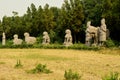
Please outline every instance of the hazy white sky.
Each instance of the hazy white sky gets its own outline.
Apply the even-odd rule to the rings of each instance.
[[[1,21],[2,17],[6,15],[7,16],[11,16],[12,15],[12,11],[15,11],[19,13],[18,15],[20,16],[24,14],[25,12],[26,14],[27,7],[31,5],[31,3],[35,4],[35,5],[37,9],[40,4],[42,7],[47,3],[51,6],[55,6],[60,8],[61,7],[63,2],[65,1],[63,0],[0,0],[0,19]]]

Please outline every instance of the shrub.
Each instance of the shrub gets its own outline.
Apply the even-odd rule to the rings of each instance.
[[[80,44],[74,44],[70,46],[68,46],[68,49],[72,49],[81,50],[99,50],[101,48],[97,47],[89,47],[84,44],[78,43]]]
[[[81,77],[76,71],[74,74],[70,68],[69,71],[65,71],[65,72],[64,76],[66,80],[80,80],[81,78]]]
[[[50,70],[46,68],[46,65],[38,64],[35,68],[27,72],[30,73],[34,73],[32,74],[39,73],[44,73],[49,74],[47,73],[52,73],[52,71],[50,71]]]
[[[109,38],[105,43],[106,47],[115,47],[115,45],[114,41]]]
[[[105,76],[102,80],[120,80],[118,72],[113,72],[109,75]]]
[[[17,62],[15,66],[15,68],[20,68],[24,65],[22,65],[20,60],[17,60]]]
[[[65,45],[61,44],[55,44],[43,45],[39,42],[36,43],[32,45],[27,44],[24,42],[20,45],[13,45],[12,40],[10,41],[9,39],[6,43],[6,45],[2,46],[4,45],[0,45],[0,48],[36,48],[49,49],[69,49],[82,50],[98,50],[101,48],[97,47],[89,47],[84,44],[80,43],[71,45],[71,46],[66,47]],[[38,37],[37,39],[39,40]]]

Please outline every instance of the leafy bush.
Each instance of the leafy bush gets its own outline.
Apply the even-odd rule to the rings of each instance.
[[[49,74],[47,73],[52,73],[52,71],[50,71],[50,70],[46,68],[46,65],[38,64],[35,68],[27,72],[30,73],[34,73],[32,74],[39,73],[44,73]]]
[[[15,68],[20,68],[24,65],[22,65],[20,60],[17,60],[17,62],[15,66]]]
[[[81,77],[76,71],[74,74],[70,68],[69,71],[65,71],[65,72],[64,76],[66,80],[80,80],[81,78]]]
[[[114,41],[109,38],[105,43],[106,47],[115,47],[115,45]]]
[[[63,45],[57,44],[52,44],[48,45],[43,45],[42,48],[49,49],[63,49],[67,48]]]
[[[97,47],[89,47],[84,44],[80,43],[71,45],[71,46],[66,47],[65,45],[61,44],[55,44],[43,45],[38,42],[36,44],[30,45],[29,45],[24,42],[22,43],[24,44],[18,45],[13,45],[12,40],[10,41],[9,39],[6,43],[6,45],[2,46],[4,45],[0,45],[0,48],[36,48],[49,49],[71,49],[84,50],[98,50],[101,48]]]
[[[116,72],[113,73],[113,72],[109,75],[105,76],[102,80],[120,80],[119,76],[120,75]]]

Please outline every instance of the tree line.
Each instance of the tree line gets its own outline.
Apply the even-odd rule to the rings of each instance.
[[[64,2],[61,8],[55,7],[50,7],[49,4],[47,4],[43,7],[40,5],[37,9],[36,7],[33,3],[28,7],[26,13],[22,16],[17,15],[19,14],[19,13],[15,11],[11,12],[13,13],[13,16],[4,16],[0,22],[0,38],[2,38],[2,32],[5,32],[6,34],[7,39],[13,39],[13,35],[16,34],[18,34],[20,38],[24,38],[24,32],[29,32],[30,34],[31,35],[37,37],[42,37],[42,33],[45,31],[47,31],[49,33],[52,43],[58,43],[56,42],[62,43],[64,39],[65,31],[66,29],[70,29],[72,33],[74,43],[83,42],[84,44],[85,38],[86,23],[90,20],[95,27],[100,26],[100,20],[103,18],[105,18],[107,27],[109,29],[110,33],[110,37],[111,39],[119,42],[120,40],[120,36],[119,38],[120,32],[120,26],[119,28],[120,22],[120,8],[119,3],[120,5],[120,0],[64,0]]]

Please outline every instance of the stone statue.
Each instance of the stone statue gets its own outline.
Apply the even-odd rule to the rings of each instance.
[[[16,34],[12,37],[14,37],[13,41],[13,45],[21,45],[23,41],[22,39],[18,39],[18,35]]]
[[[72,37],[71,32],[68,28],[65,32],[66,33],[64,43],[65,46],[69,46],[73,44],[72,41]]]
[[[91,44],[91,41],[92,37],[90,33],[89,32],[89,28],[87,28],[85,32],[86,32],[85,44],[88,46],[92,45]],[[88,27],[88,26],[87,25],[87,27]]]
[[[26,32],[24,33],[25,39],[26,44],[34,44],[36,42],[36,38],[35,37],[31,37],[29,34],[29,33]]]
[[[87,46],[91,46],[92,42],[93,39],[93,45],[95,45],[95,47],[98,43],[98,33],[99,27],[97,27],[91,26],[91,21],[88,21],[87,23],[86,36],[86,41],[85,42]]]
[[[6,43],[6,36],[4,31],[2,34],[2,45],[5,45]]]
[[[43,40],[42,44],[46,44],[44,45],[50,44],[50,38],[47,32],[45,30],[43,33]]]
[[[105,41],[106,41],[107,33],[106,35],[107,31],[106,24],[105,23],[105,19],[103,19],[105,18],[101,19],[101,25],[99,31],[99,40],[100,44],[98,45],[103,46]]]

